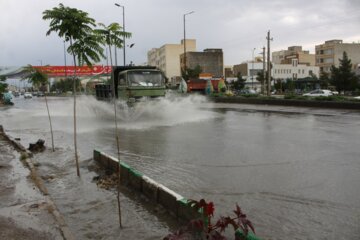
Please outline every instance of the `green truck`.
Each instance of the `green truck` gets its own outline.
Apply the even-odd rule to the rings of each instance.
[[[112,68],[112,79],[114,79],[114,83],[106,84],[99,84],[95,85],[95,91],[97,99],[102,100],[108,100],[112,99],[114,95],[116,99],[127,101],[125,102],[133,103],[145,97],[150,98],[164,97],[166,89],[165,82],[165,76],[160,70],[155,67],[149,66],[117,66]],[[112,87],[114,84],[114,89]]]

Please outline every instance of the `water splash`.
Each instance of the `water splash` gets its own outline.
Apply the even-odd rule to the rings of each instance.
[[[216,113],[203,108],[204,104],[209,104],[205,96],[197,95],[179,95],[175,93],[169,93],[166,97],[162,98],[141,101],[136,103],[134,107],[129,107],[124,101],[117,101],[118,124],[120,129],[146,129],[154,127],[167,126],[171,126],[193,122],[205,121],[217,117]],[[96,100],[93,96],[81,96],[77,98],[77,122],[79,132],[90,132],[99,129],[114,127],[114,103]],[[49,98],[50,113],[53,120],[54,129],[64,131],[69,133],[73,131],[73,100],[70,96],[69,98]],[[43,128],[47,123],[47,113],[42,99],[33,99],[38,102],[30,108],[13,109],[16,111],[21,111],[28,116],[31,116],[34,121],[30,124],[32,128]],[[27,102],[22,102],[22,104],[27,104]]]
[[[171,126],[193,122],[205,121],[217,117],[216,113],[201,108],[207,101],[206,97],[198,95],[178,95],[174,93],[170,93],[164,98],[147,101],[141,101],[133,108],[124,107],[119,111],[120,127],[128,129],[143,129],[162,126]]]

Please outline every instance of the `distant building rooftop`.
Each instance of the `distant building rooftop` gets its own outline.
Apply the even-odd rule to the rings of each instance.
[[[343,43],[343,40],[334,39],[332,40],[325,41],[325,44],[339,44]]]

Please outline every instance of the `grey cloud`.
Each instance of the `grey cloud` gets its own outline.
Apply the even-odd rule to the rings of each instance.
[[[133,38],[126,41],[135,43],[135,47],[127,51],[127,59],[139,64],[145,62],[147,50],[168,43],[179,43],[183,36],[183,14],[189,11],[196,11],[186,20],[187,37],[197,39],[198,50],[214,47],[224,49],[225,64],[234,64],[247,60],[251,57],[251,48],[264,46],[266,33],[270,29],[274,38],[272,49],[280,49],[292,45],[306,45],[311,46],[332,38],[354,38],[358,31],[360,23],[359,18],[360,0],[348,0],[344,1],[330,0],[307,1],[303,0],[226,0],[222,1],[214,0],[176,0],[172,1],[164,0],[139,0],[135,1],[127,0],[112,1],[81,0],[77,1],[63,0],[64,5],[78,8],[89,13],[98,22],[108,24],[115,21],[122,24],[122,10],[114,6],[115,1],[125,5],[126,13],[126,30],[133,33]],[[0,65],[23,65],[28,63],[35,64],[39,58],[51,65],[63,64],[63,48],[62,41],[54,34],[49,37],[44,36],[49,24],[41,19],[42,11],[49,9],[58,5],[58,1],[35,0],[35,1],[19,0],[0,1],[0,29],[5,29],[6,35],[1,34],[0,41],[2,48],[0,52]],[[119,52],[119,59],[123,56]]]

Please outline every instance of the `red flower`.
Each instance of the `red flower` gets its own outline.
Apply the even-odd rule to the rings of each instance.
[[[214,210],[215,210],[213,202],[209,202],[206,206],[206,213],[208,216],[212,215],[210,216],[214,216]]]

